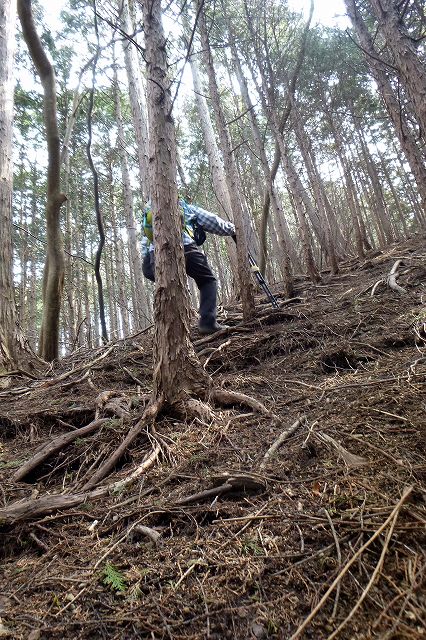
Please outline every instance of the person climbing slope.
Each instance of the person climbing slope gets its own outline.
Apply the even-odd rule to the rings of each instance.
[[[201,334],[206,335],[214,333],[227,327],[218,323],[216,318],[217,310],[217,281],[204,253],[198,248],[206,239],[206,232],[222,236],[230,236],[235,238],[235,228],[233,223],[224,220],[215,214],[180,199],[179,204],[182,215],[182,235],[187,275],[195,280],[200,293],[199,320],[199,330]],[[155,281],[155,271],[153,233],[152,224],[153,214],[150,201],[144,207],[143,222],[143,237],[142,242],[143,264],[142,270],[145,277],[151,281]]]

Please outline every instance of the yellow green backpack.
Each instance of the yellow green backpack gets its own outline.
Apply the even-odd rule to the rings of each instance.
[[[180,200],[179,205],[182,215],[182,228],[195,242],[199,247],[205,241],[206,235],[203,229],[199,226],[195,220],[187,220],[186,211],[187,202]],[[152,244],[153,241],[153,228],[152,224],[153,220],[153,214],[150,202],[144,208],[142,225],[144,234]]]

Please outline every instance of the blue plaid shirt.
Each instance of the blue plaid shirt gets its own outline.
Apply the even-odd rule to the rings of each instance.
[[[190,226],[192,221],[194,221],[207,232],[222,236],[231,236],[235,234],[235,228],[233,223],[224,220],[215,214],[207,211],[197,206],[186,203],[183,199],[178,201],[184,211],[185,221],[185,226]],[[143,235],[142,242],[142,252],[143,258],[149,251],[153,251],[154,247],[147,237]],[[194,240],[185,230],[182,233],[183,245],[193,244]]]

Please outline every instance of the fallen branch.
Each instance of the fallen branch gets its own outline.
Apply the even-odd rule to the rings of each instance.
[[[52,455],[56,453],[78,438],[85,436],[95,431],[110,419],[107,418],[101,418],[93,421],[87,425],[73,431],[60,435],[45,445],[31,458],[15,472],[12,479],[16,482],[23,480],[26,476],[39,466]]]
[[[233,491],[245,491],[249,490],[256,491],[265,488],[265,483],[256,478],[251,475],[243,474],[223,474],[215,479],[215,487],[199,492],[178,500],[175,504],[181,506],[190,504],[215,496],[217,497],[224,494]]]
[[[231,484],[225,482],[225,484],[206,490],[199,492],[178,500],[175,504],[179,506],[183,506],[204,500],[213,496],[217,497],[226,493],[230,492],[233,488]]]
[[[303,415],[291,426],[282,432],[279,436],[267,451],[264,456],[259,468],[263,469],[279,448],[298,428],[301,425],[306,421],[306,416]]]
[[[318,603],[292,636],[289,640],[297,640],[305,629],[310,623],[325,603],[335,587],[339,584],[350,568],[358,559],[362,554],[371,544],[387,527],[396,517],[404,503],[412,492],[413,490],[413,486],[409,486],[404,491],[400,499],[392,511],[390,515],[374,534],[369,539],[351,558],[337,576]],[[396,525],[394,521],[392,526]]]
[[[133,527],[133,532],[138,533],[149,538],[155,545],[158,545],[161,537],[161,533],[151,528],[144,525],[137,525]]]
[[[319,440],[325,443],[331,444],[338,452],[344,461],[346,465],[350,468],[354,468],[362,466],[368,464],[368,460],[366,458],[353,454],[346,449],[337,441],[333,438],[327,434],[320,432],[316,432],[315,435]]]

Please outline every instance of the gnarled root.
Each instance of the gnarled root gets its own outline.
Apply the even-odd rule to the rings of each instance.
[[[98,487],[91,491],[85,491],[73,494],[47,495],[40,498],[25,500],[20,500],[11,504],[0,510],[0,526],[3,524],[12,524],[21,521],[35,518],[52,513],[55,511],[68,509],[76,506],[84,502],[96,500],[110,493],[115,493],[120,491],[134,482],[150,468],[151,468],[159,456],[161,449],[160,445],[156,444],[152,450],[145,456],[141,463],[127,476],[119,480],[104,486]]]
[[[210,423],[214,420],[214,415],[210,406],[206,402],[193,398],[189,398],[173,405],[173,411],[177,413],[183,420],[187,421],[193,419],[198,419],[203,422]]]
[[[110,419],[107,418],[101,418],[93,421],[87,425],[74,431],[63,434],[55,438],[44,446],[29,460],[16,471],[12,479],[16,482],[23,480],[28,474],[40,465],[53,454],[56,453],[75,440],[92,433],[98,429]]]
[[[128,448],[139,435],[147,425],[151,424],[163,407],[164,401],[161,396],[150,403],[145,410],[140,420],[130,430],[125,438],[120,445],[106,461],[101,465],[97,471],[83,487],[82,490],[87,491],[95,486],[111,471]]]
[[[235,392],[213,387],[210,392],[210,399],[223,406],[238,405],[245,406],[252,409],[256,412],[260,413],[278,422],[279,420],[278,416],[269,411],[263,404],[254,398],[245,394]]]

